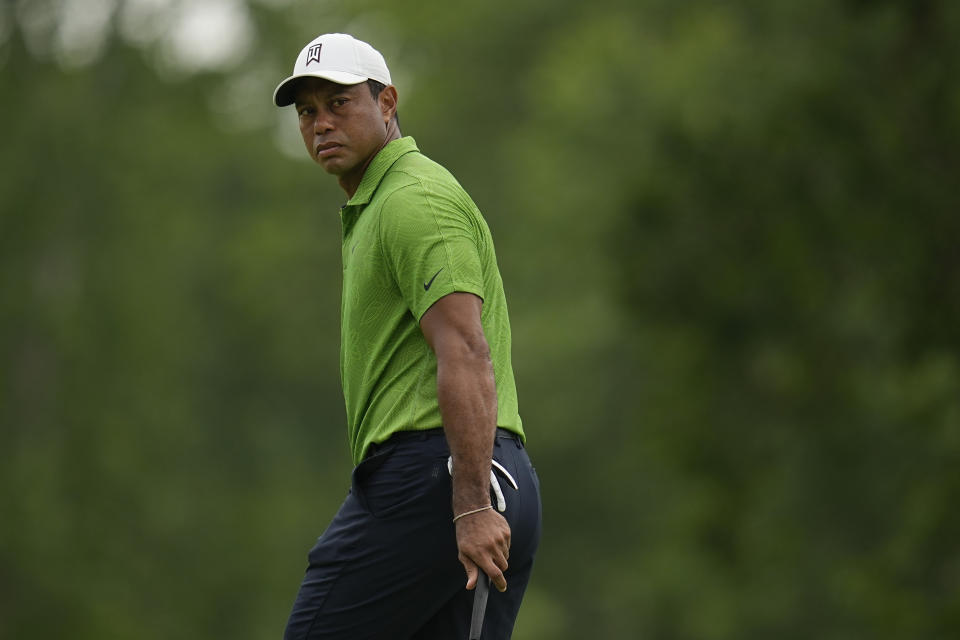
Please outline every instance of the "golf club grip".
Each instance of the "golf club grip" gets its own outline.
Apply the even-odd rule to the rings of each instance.
[[[469,640],[480,640],[485,612],[489,591],[490,578],[480,569],[474,594],[474,598],[469,637]]]

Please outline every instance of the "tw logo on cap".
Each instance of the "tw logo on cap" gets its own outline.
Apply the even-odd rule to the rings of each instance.
[[[320,59],[320,52],[322,47],[322,43],[313,46],[308,49],[307,59],[305,65],[306,67],[313,62],[319,63]]]

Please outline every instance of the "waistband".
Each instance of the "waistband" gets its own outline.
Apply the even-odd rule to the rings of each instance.
[[[381,443],[374,443],[370,444],[364,457],[369,457],[386,447],[395,445],[403,442],[416,441],[424,441],[431,438],[444,436],[444,429],[441,427],[429,429],[413,431],[409,430],[396,432],[387,439]],[[522,446],[522,441],[519,435],[505,428],[497,427],[495,437],[503,439],[512,439]]]

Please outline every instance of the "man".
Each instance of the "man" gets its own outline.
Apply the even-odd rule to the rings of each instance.
[[[273,96],[276,106],[295,104],[306,151],[326,172],[335,175],[350,200],[341,208],[343,276],[341,371],[354,469],[350,494],[308,556],[309,564],[286,629],[286,639],[467,639],[473,611],[473,588],[488,576],[493,586],[482,623],[483,638],[509,638],[530,573],[540,534],[539,483],[525,450],[510,354],[511,336],[504,295],[489,229],[470,197],[447,171],[421,154],[412,138],[401,136],[397,114],[398,95],[383,57],[369,45],[344,34],[323,34],[302,48],[291,75],[278,86]]]

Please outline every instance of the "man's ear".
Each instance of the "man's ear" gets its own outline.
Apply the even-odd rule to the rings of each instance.
[[[393,118],[397,111],[398,97],[395,87],[393,85],[389,85],[382,90],[378,96],[378,101],[385,123],[387,123]]]

